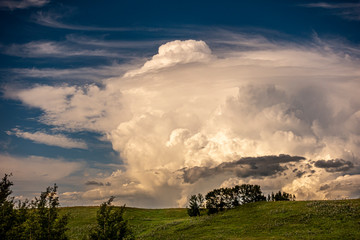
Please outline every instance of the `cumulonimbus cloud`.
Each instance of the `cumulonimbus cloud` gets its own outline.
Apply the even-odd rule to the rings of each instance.
[[[320,186],[341,180],[342,172],[313,167],[313,161],[322,160],[342,159],[346,162],[351,158],[355,167],[359,164],[360,150],[357,143],[360,137],[359,122],[360,101],[358,94],[360,73],[358,68],[360,61],[355,55],[344,54],[324,46],[302,46],[291,44],[264,44],[265,40],[255,41],[249,39],[246,44],[252,41],[251,49],[238,49],[231,52],[220,47],[212,51],[204,41],[174,41],[160,46],[159,51],[141,67],[130,71],[126,75],[104,80],[102,88],[94,85],[76,86],[35,86],[29,89],[8,89],[5,96],[22,101],[26,105],[42,109],[44,113],[41,122],[73,131],[82,130],[96,131],[105,135],[124,162],[126,170],[114,172],[111,176],[96,179],[97,182],[110,182],[112,187],[96,186],[78,195],[85,199],[101,199],[117,194],[123,202],[136,200],[137,206],[184,205],[188,195],[197,192],[204,192],[220,185],[242,182],[265,183],[265,190],[272,190],[267,181],[297,195],[299,199],[326,198],[331,188],[319,190]],[[190,169],[229,171],[231,165],[238,166],[238,171],[232,172],[231,176],[217,174],[212,178],[204,178],[205,171],[194,179]],[[286,156],[302,156],[285,163],[265,156]],[[348,187],[346,195],[354,195]],[[266,173],[266,166],[273,170]],[[241,172],[241,166],[248,168]]]

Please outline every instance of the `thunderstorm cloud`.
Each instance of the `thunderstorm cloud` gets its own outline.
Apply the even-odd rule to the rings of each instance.
[[[119,196],[122,202],[130,202],[137,206],[165,207],[184,206],[189,194],[208,191],[215,187],[243,183],[256,183],[262,185],[264,191],[283,190],[296,194],[298,199],[321,199],[342,196],[356,196],[354,181],[360,177],[357,173],[348,176],[341,173],[359,165],[360,113],[360,99],[358,95],[360,84],[359,58],[342,53],[341,49],[321,43],[317,45],[298,45],[291,43],[279,43],[243,36],[240,42],[226,43],[227,47],[221,48],[221,42],[211,49],[211,44],[198,40],[171,41],[160,46],[158,52],[138,67],[130,67],[124,75],[103,80],[101,86],[93,84],[79,85],[37,85],[29,88],[15,89],[7,86],[5,97],[18,100],[30,107],[42,110],[41,123],[72,131],[90,131],[100,133],[105,141],[111,142],[113,149],[119,153],[119,160],[125,164],[123,169],[115,170],[110,174],[101,174],[85,183],[87,189],[65,195],[75,199],[101,200],[111,196]],[[23,137],[35,139],[35,134],[30,135],[17,131]],[[81,143],[72,141],[74,147],[86,148]],[[233,50],[229,51],[228,45],[234,44]],[[240,48],[241,43],[252,48]],[[341,190],[338,186],[348,186]]]

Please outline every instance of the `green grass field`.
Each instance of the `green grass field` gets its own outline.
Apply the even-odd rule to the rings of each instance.
[[[125,216],[134,232],[137,239],[360,239],[360,199],[355,200],[323,201],[270,202],[261,202],[248,204],[210,216],[204,215],[200,217],[189,218],[185,209],[147,209],[127,208]],[[96,215],[97,207],[70,207],[61,209],[61,213],[70,213],[68,236],[72,239],[82,239],[96,222]]]

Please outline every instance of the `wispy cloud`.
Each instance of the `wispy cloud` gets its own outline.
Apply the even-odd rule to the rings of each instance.
[[[119,48],[119,49],[123,48],[130,49],[128,48],[134,49],[132,48],[140,49],[157,46],[167,42],[169,40],[154,40],[148,41],[144,40],[132,41],[121,41],[107,40],[99,38],[93,38],[86,36],[71,34],[66,36],[67,41],[75,43],[81,45],[86,45],[99,47],[108,48]]]
[[[75,46],[71,46],[65,43],[50,41],[34,41],[29,43],[21,44],[13,44],[9,46],[3,46],[3,53],[8,55],[21,57],[34,58],[49,57],[58,58],[62,58],[72,56],[74,57],[79,56],[108,57],[121,57],[122,55],[115,52],[108,51],[103,49],[86,49],[82,48],[79,49]]]
[[[25,132],[18,129],[12,129],[12,131],[7,131],[7,134],[12,135],[14,135],[18,137],[31,140],[37,143],[46,144],[44,145],[54,146],[71,149],[72,148],[86,149],[88,148],[86,144],[86,143],[81,140],[77,140],[69,138],[64,135],[60,134],[48,134],[44,132],[39,132],[39,131],[31,133],[32,132]]]
[[[300,5],[304,7],[315,8],[319,8],[328,9],[332,14],[340,16],[346,19],[351,20],[360,21],[360,3],[348,3],[344,2],[340,3],[334,3],[321,2],[317,3],[312,3]]]
[[[3,8],[5,8],[11,10],[20,9],[24,9],[32,7],[41,7],[49,3],[51,1],[49,0],[3,0],[1,1],[0,2],[0,9]]]
[[[160,30],[156,28],[144,28],[114,27],[105,27],[89,26],[81,25],[67,24],[60,21],[61,20],[63,16],[60,14],[55,13],[51,12],[46,12],[40,11],[35,15],[33,16],[33,20],[38,24],[49,27],[53,28],[64,29],[72,30],[87,31],[111,32],[137,31],[156,31]]]
[[[87,82],[101,82],[105,78],[123,75],[130,67],[118,64],[119,63],[115,63],[108,66],[73,68],[67,69],[45,68],[13,68],[8,70],[12,72],[13,78],[40,78],[53,79],[59,81],[64,81],[68,82],[81,80]]]

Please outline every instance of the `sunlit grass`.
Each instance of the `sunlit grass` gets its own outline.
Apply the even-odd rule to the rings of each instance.
[[[210,216],[205,216],[189,218],[185,209],[145,209],[127,208],[125,216],[133,230],[137,239],[360,239],[360,199],[355,200],[319,201],[275,202],[261,202],[248,204]],[[71,214],[68,234],[71,239],[82,239],[96,221],[96,207],[74,207],[72,208],[63,208],[61,212],[67,212]]]

